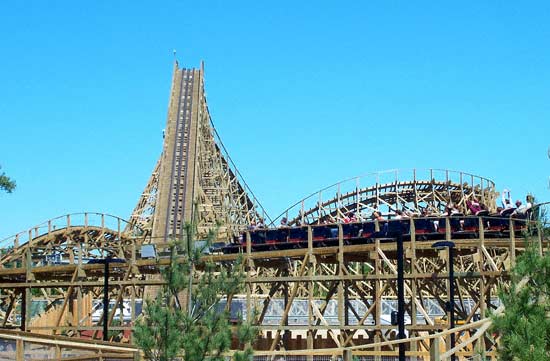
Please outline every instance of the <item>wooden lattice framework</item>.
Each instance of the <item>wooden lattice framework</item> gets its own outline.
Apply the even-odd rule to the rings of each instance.
[[[257,222],[267,216],[237,170],[213,126],[208,108],[204,86],[204,67],[197,69],[180,68],[175,62],[162,153],[130,218],[130,224],[138,226],[152,234],[153,239],[164,242],[169,238],[182,236],[185,223],[194,220],[201,235],[207,234],[208,230],[218,225],[218,232],[221,238],[230,235],[234,235],[243,230],[253,220]]]
[[[351,244],[343,237],[343,229],[340,223],[338,242],[318,245],[312,236],[317,225],[308,226],[308,243],[300,248],[253,251],[250,233],[245,233],[246,245],[240,254],[214,254],[205,256],[222,266],[231,264],[240,256],[244,257],[247,276],[246,293],[235,298],[232,302],[240,303],[246,316],[256,314],[255,322],[261,331],[255,346],[257,355],[293,354],[298,355],[343,355],[347,350],[355,355],[397,355],[396,345],[382,346],[396,338],[396,326],[389,325],[383,309],[396,300],[396,243],[375,239],[373,243]],[[110,264],[109,297],[112,304],[109,316],[110,330],[120,333],[117,339],[128,341],[146,289],[164,283],[158,276],[160,267],[170,262],[165,256],[169,244],[155,241],[157,258],[147,258],[142,252],[144,245],[150,245],[152,239],[138,227],[124,233],[125,222],[117,218],[99,214],[81,214],[60,217],[4,241],[3,245],[11,244],[11,250],[0,259],[1,320],[3,327],[13,327],[36,333],[102,338],[102,313],[94,317],[93,300],[103,298],[104,265],[82,261],[109,256],[126,259],[124,263]],[[443,237],[455,242],[458,255],[455,259],[456,295],[456,315],[467,325],[474,325],[458,334],[458,342],[472,342],[456,355],[467,357],[482,351],[494,356],[494,339],[488,333],[469,341],[480,325],[476,321],[498,305],[495,298],[498,287],[505,286],[508,272],[518,254],[526,248],[526,238],[518,232],[496,233],[483,229],[486,222],[478,216],[478,226],[481,231],[469,238],[454,239],[449,230]],[[448,256],[446,252],[434,250],[431,242],[414,232],[415,222],[411,221],[411,240],[405,243],[405,272],[406,309],[411,322],[406,327],[409,338],[416,340],[407,343],[408,355],[428,360],[431,336],[443,331],[443,336],[436,338],[443,349],[448,348],[448,322],[432,315],[429,307],[437,304],[441,310],[448,300]],[[543,240],[535,231],[530,238],[542,249],[550,248],[549,240]],[[122,306],[130,309],[130,317],[126,319],[118,310]],[[37,303],[46,304],[40,312],[35,311]],[[271,322],[265,322],[271,314]]]
[[[249,303],[259,305],[260,324],[269,304],[268,299],[284,299],[284,306],[278,325],[262,325],[263,337],[258,348],[268,354],[287,354],[302,355],[325,354],[330,350],[335,354],[343,355],[346,349],[353,348],[353,354],[368,356],[397,355],[397,349],[391,346],[375,346],[396,339],[397,327],[382,318],[384,301],[397,299],[396,243],[382,243],[378,240],[371,244],[346,245],[340,226],[338,244],[330,247],[315,247],[310,226],[308,248],[255,253],[247,246],[246,258],[249,262],[249,281],[247,299]],[[476,239],[453,239],[448,232],[445,239],[454,241],[458,255],[454,263],[456,282],[455,311],[462,323],[475,325],[457,335],[457,343],[470,343],[456,355],[470,357],[480,353],[495,357],[495,340],[491,334],[485,333],[474,341],[469,340],[482,324],[473,322],[488,316],[488,310],[497,308],[497,289],[506,286],[508,272],[518,254],[526,248],[526,239],[511,232],[506,238],[482,231]],[[419,338],[407,343],[407,355],[430,359],[430,335],[449,329],[448,321],[430,315],[426,307],[435,301],[443,310],[448,301],[449,288],[448,277],[448,252],[432,249],[433,241],[418,240],[413,232],[411,241],[405,243],[405,287],[406,311],[410,319],[407,329],[409,338]],[[289,322],[290,310],[296,300],[306,300],[307,325],[293,325]],[[330,306],[337,306],[337,322],[327,320],[325,313]],[[533,238],[541,249],[550,247],[548,240],[543,241],[534,233]],[[449,348],[449,332],[440,338],[441,349]],[[479,218],[481,228],[485,223]],[[364,306],[358,310],[357,304]],[[370,345],[363,349],[360,345]]]

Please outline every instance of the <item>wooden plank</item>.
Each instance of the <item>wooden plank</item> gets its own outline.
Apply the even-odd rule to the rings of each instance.
[[[71,285],[66,292],[56,321],[55,322],[55,327],[59,326],[63,317],[64,312],[70,297],[72,295],[74,288],[74,286],[73,286],[78,274],[78,269],[75,269],[73,276],[71,280]]]

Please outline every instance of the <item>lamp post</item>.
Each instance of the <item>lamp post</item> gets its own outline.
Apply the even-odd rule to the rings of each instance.
[[[440,241],[433,244],[432,243],[432,247],[436,249],[442,249],[447,248],[449,253],[449,300],[447,304],[447,310],[450,314],[450,329],[453,329],[455,327],[454,308],[454,257],[454,250],[455,246],[454,242],[448,241]],[[450,335],[451,349],[455,348],[455,335],[453,331]],[[455,361],[456,359],[454,353],[451,356],[451,361]]]
[[[109,270],[110,272],[109,263],[122,263],[126,262],[122,259],[108,257],[101,259],[92,259],[87,262],[89,264],[104,264],[104,274],[103,307],[103,340],[108,342],[108,322],[109,302],[110,302],[108,293],[109,287]]]

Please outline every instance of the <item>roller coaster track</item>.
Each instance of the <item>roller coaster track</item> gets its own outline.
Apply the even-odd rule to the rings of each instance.
[[[496,207],[494,183],[486,178],[462,172],[437,169],[414,169],[410,170],[395,170],[373,173],[348,179],[324,188],[297,202],[275,219],[287,217],[289,225],[304,224],[319,224],[328,220],[337,221],[342,221],[348,213],[354,213],[366,219],[375,209],[387,217],[399,209],[418,214],[425,210],[432,214],[441,214],[446,205],[451,202],[466,213],[466,201],[476,199],[491,207],[493,212]],[[369,181],[373,182],[364,187],[359,186]],[[381,179],[387,181],[380,184]],[[423,180],[419,175],[426,176]]]
[[[186,222],[194,221],[200,235],[205,236],[211,229],[216,228],[221,238],[238,233],[246,228],[248,224],[269,218],[235,166],[214,127],[207,104],[204,86],[204,68],[196,69],[179,68],[177,61],[174,67],[166,127],[162,153],[136,206],[130,217],[130,224],[138,226],[151,234],[154,240],[165,241],[172,237],[181,237]]]
[[[62,292],[49,292],[55,287],[62,286],[62,282],[73,282],[102,276],[103,270],[85,265],[95,259],[114,258],[131,259],[129,244],[136,238],[143,238],[145,233],[137,227],[127,227],[127,222],[119,217],[98,213],[89,212],[70,214],[54,218],[1,241],[3,253],[0,259],[2,290],[0,294],[0,302],[2,310],[2,325],[6,326],[20,323],[22,329],[35,325],[42,325],[41,317],[45,323],[51,321],[52,317],[58,319],[53,326],[59,326],[62,320],[67,318],[66,312],[68,308],[69,295]],[[32,303],[32,298],[27,291],[23,291],[17,285],[34,284],[35,289],[41,289],[40,302],[43,306],[42,311],[36,311],[28,317],[32,308],[25,310],[25,303]],[[100,293],[100,286],[86,291],[96,295]],[[65,291],[71,293],[72,286]],[[49,282],[49,287],[41,288]],[[80,293],[79,298],[83,297],[85,293]],[[20,308],[19,315],[14,314]]]
[[[394,326],[389,324],[387,308],[396,300],[396,262],[395,243],[376,238],[371,242],[350,243],[343,238],[344,232],[335,241],[319,243],[311,238],[317,225],[309,225],[304,246],[254,252],[249,233],[245,233],[246,242],[240,254],[213,254],[204,256],[222,265],[229,265],[242,255],[247,265],[247,293],[234,299],[241,302],[245,316],[250,315],[255,307],[259,310],[256,321],[262,335],[256,345],[257,349],[276,354],[277,345],[281,344],[307,353],[316,348],[342,348],[348,345],[370,344],[393,339]],[[143,247],[151,244],[147,233],[136,227],[125,233],[126,222],[120,218],[94,213],[83,213],[59,217],[2,241],[11,251],[0,259],[1,321],[4,326],[19,327],[30,331],[100,337],[101,324],[84,307],[87,301],[101,298],[103,282],[103,265],[93,264],[90,260],[110,256],[127,260],[111,266],[111,285],[109,298],[115,302],[109,315],[110,322],[116,319],[116,309],[123,303],[131,309],[131,320],[137,316],[146,287],[161,285],[163,281],[157,278],[161,265],[167,265],[168,244],[155,243],[156,258],[152,259],[143,253]],[[478,232],[464,238],[452,233],[444,236],[455,241],[458,255],[455,260],[457,283],[456,313],[461,321],[470,322],[496,306],[494,296],[505,280],[515,257],[526,246],[523,237],[518,232],[496,233],[482,230],[486,222],[479,216]],[[448,258],[431,247],[432,241],[428,241],[411,231],[411,238],[405,245],[409,272],[405,275],[407,306],[410,322],[406,329],[411,336],[428,335],[448,326],[431,309],[436,306],[445,311]],[[128,336],[132,326],[130,322],[112,328]],[[421,354],[427,353],[427,346],[419,342],[408,345]],[[44,305],[43,310],[33,314],[25,302]],[[486,339],[477,340],[464,354],[472,354]],[[458,341],[466,341],[471,333],[462,333]],[[278,317],[268,316],[274,314],[273,307],[279,308]],[[548,242],[539,238],[542,247],[548,247]],[[484,345],[492,353],[492,343]],[[33,295],[31,289],[41,291]]]
[[[41,251],[44,256],[49,256],[50,260],[42,259],[41,262],[54,262],[56,253],[62,254],[67,252],[68,247],[77,245],[82,248],[81,257],[87,259],[100,258],[109,256],[116,257],[124,257],[124,246],[128,238],[144,236],[145,232],[136,226],[128,226],[128,222],[119,217],[106,214],[91,212],[69,214],[57,217],[0,241],[3,250],[10,250],[0,257],[0,265],[4,266],[16,261],[20,261],[26,251],[32,248],[35,257],[40,258]],[[98,224],[91,224],[90,219],[94,217]]]

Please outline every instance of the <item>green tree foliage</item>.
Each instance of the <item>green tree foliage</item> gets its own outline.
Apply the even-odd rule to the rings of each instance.
[[[504,315],[493,317],[493,330],[501,336],[499,351],[499,360],[508,361],[528,360],[533,361],[545,361],[550,360],[550,254],[540,255],[538,246],[531,245],[522,255],[517,258],[517,262],[511,273],[511,282],[509,290],[500,292],[500,297],[505,307]]]
[[[195,231],[193,225],[187,224],[185,228],[186,239],[172,242],[171,247],[170,266],[163,269],[163,277],[167,283],[154,300],[148,300],[144,309],[144,317],[138,320],[134,330],[135,342],[144,352],[148,359],[159,361],[169,361],[182,356],[185,361],[214,360],[224,360],[223,352],[230,350],[233,336],[237,338],[244,350],[235,354],[235,360],[248,360],[253,352],[247,345],[255,338],[255,331],[251,326],[238,322],[232,326],[230,310],[220,305],[221,298],[229,298],[243,290],[244,278],[241,261],[222,266],[201,259],[201,249],[193,246]],[[188,307],[180,307],[185,301]],[[209,241],[215,236],[212,232]]]
[[[4,172],[0,172],[0,190],[2,190],[8,193],[12,193],[16,186],[16,182],[12,179],[7,176]]]

